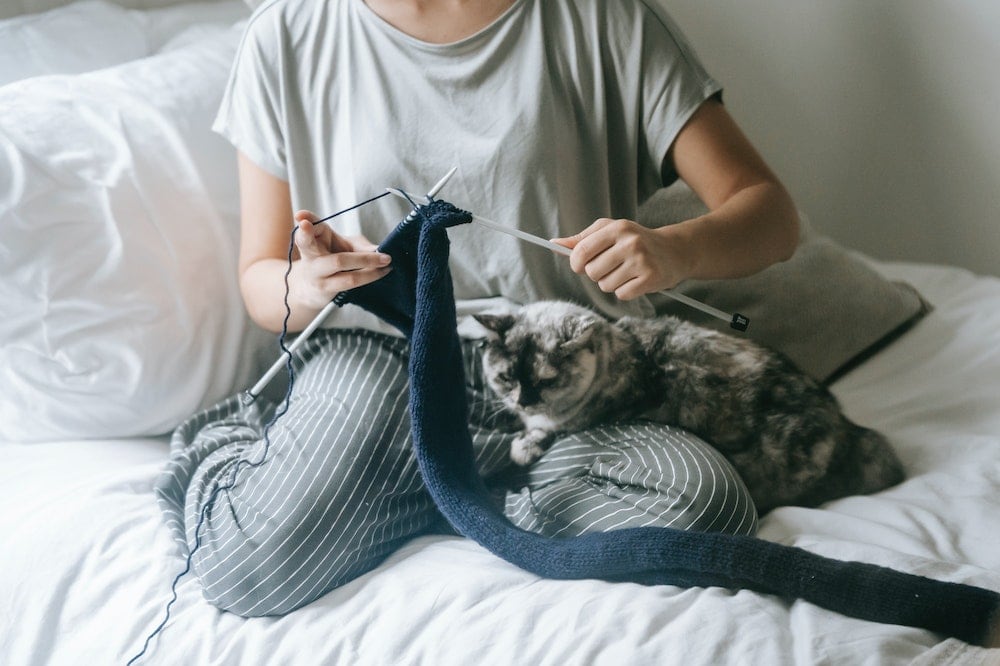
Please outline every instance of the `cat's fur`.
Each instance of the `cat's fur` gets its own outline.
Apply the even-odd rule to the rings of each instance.
[[[670,316],[648,319],[627,317],[612,323],[586,308],[559,301],[545,301],[522,307],[516,314],[476,315],[476,319],[490,331],[482,360],[487,381],[503,402],[521,418],[526,429],[512,445],[511,458],[523,466],[537,459],[558,432],[578,430],[598,423],[638,418],[680,426],[700,436],[727,457],[742,477],[761,513],[784,504],[814,506],[834,498],[878,491],[903,480],[903,468],[885,438],[875,431],[854,424],[843,415],[836,397],[781,355],[748,340],[707,329]]]

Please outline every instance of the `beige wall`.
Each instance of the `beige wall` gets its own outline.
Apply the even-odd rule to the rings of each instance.
[[[712,72],[725,85],[728,107],[818,228],[844,243],[876,257],[955,264],[983,273],[1000,275],[1000,3],[995,0],[662,0]]]

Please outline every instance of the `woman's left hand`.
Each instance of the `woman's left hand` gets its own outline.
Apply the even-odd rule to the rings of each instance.
[[[595,281],[603,292],[615,294],[620,300],[630,300],[651,292],[672,288],[689,275],[687,268],[688,254],[682,249],[683,242],[678,234],[668,231],[669,227],[650,229],[628,219],[600,218],[576,235],[552,240],[573,250],[570,259],[572,270]]]

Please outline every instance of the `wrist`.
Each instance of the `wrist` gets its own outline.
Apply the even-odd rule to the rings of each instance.
[[[241,274],[240,287],[246,309],[252,320],[267,331],[276,332],[281,331],[285,320],[285,274],[288,269],[288,261],[277,259],[263,259],[248,267]],[[288,322],[288,331],[293,332],[301,330],[318,310],[310,304],[302,296],[300,268],[300,260],[295,260],[289,277],[288,305],[291,311],[291,316]]]
[[[668,289],[683,281],[697,276],[700,259],[699,254],[699,247],[694,237],[693,219],[653,229],[654,233],[658,236],[660,245],[663,249],[660,254],[660,259],[663,264],[663,275],[668,276],[674,276]]]

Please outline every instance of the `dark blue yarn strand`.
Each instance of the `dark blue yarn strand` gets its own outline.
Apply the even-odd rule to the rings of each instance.
[[[171,597],[166,606],[163,620],[145,639],[142,649],[127,662],[125,666],[130,666],[145,655],[153,638],[162,632],[169,620],[172,606],[178,600],[177,587],[181,579],[191,571],[194,555],[201,546],[201,531],[208,514],[212,508],[219,493],[230,490],[235,487],[237,474],[243,467],[256,468],[266,463],[271,442],[270,431],[275,424],[289,409],[291,396],[295,381],[295,373],[293,363],[293,355],[286,343],[291,312],[289,300],[290,294],[289,278],[292,268],[296,234],[299,226],[294,224],[290,234],[287,255],[287,266],[284,276],[284,291],[283,302],[285,310],[281,331],[278,337],[278,344],[286,362],[285,366],[288,382],[281,406],[272,416],[264,426],[264,449],[259,460],[254,463],[242,458],[234,465],[227,485],[216,485],[202,508],[195,529],[195,544],[189,551],[184,568],[173,580],[171,586]],[[320,224],[389,195],[387,191],[332,214],[312,224]]]
[[[216,485],[202,509],[195,530],[195,544],[189,551],[184,569],[174,578],[171,587],[171,598],[166,605],[164,618],[145,640],[142,650],[126,663],[130,666],[145,654],[152,639],[164,629],[169,619],[172,606],[178,599],[177,586],[182,578],[191,570],[194,556],[201,545],[201,531],[209,512],[213,507],[219,493],[230,490],[235,487],[237,474],[244,467],[255,468],[260,466],[266,461],[270,446],[270,429],[288,410],[294,379],[293,356],[285,341],[287,336],[290,313],[288,278],[291,270],[291,260],[295,234],[298,228],[294,226],[290,235],[289,252],[289,266],[284,275],[285,286],[284,303],[286,311],[281,332],[278,339],[279,346],[286,358],[286,372],[289,379],[282,405],[264,426],[264,449],[259,461],[253,462],[241,458],[233,467],[228,483],[224,485]]]
[[[334,213],[313,223],[314,224],[321,224],[348,212],[352,211],[375,201],[389,195],[389,190],[378,195],[376,195],[370,198]]]

